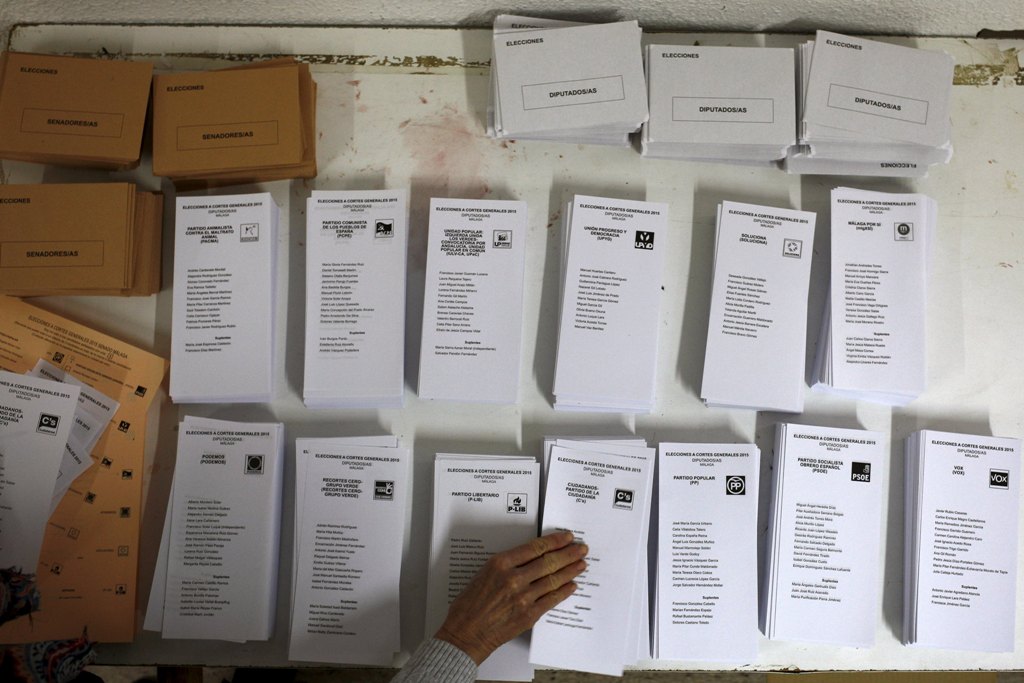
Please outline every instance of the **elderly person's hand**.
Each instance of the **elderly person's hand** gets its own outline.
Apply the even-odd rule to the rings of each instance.
[[[446,619],[434,637],[454,645],[466,653],[479,665],[497,648],[532,627],[544,613],[570,596],[577,589],[573,579],[585,570],[586,545],[573,543],[573,534],[568,531],[560,531],[537,538],[528,543],[493,556],[451,605]]]

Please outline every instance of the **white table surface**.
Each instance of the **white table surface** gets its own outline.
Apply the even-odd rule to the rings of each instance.
[[[394,434],[415,450],[414,488],[402,569],[403,656],[419,643],[423,627],[433,457],[436,451],[539,455],[543,435],[637,434],[650,441],[755,442],[763,451],[759,528],[764,532],[774,423],[780,420],[875,430],[891,435],[890,485],[883,515],[885,521],[876,646],[860,649],[761,640],[758,660],[744,670],[919,669],[1023,669],[1024,665],[1024,610],[1018,610],[1016,652],[1008,655],[913,649],[900,645],[903,523],[902,439],[919,428],[1019,437],[1024,435],[1024,76],[1019,59],[1024,40],[890,39],[952,53],[958,61],[952,111],[955,152],[952,162],[919,181],[788,175],[778,170],[643,159],[634,149],[489,140],[482,122],[488,95],[489,30],[330,28],[65,26],[20,26],[12,32],[11,50],[87,54],[113,53],[155,61],[159,72],[219,67],[240,60],[292,53],[311,63],[318,85],[318,178],[219,191],[223,193],[270,190],[283,209],[280,239],[278,398],[270,405],[175,406],[166,397],[154,408],[139,595],[147,596],[173,465],[177,422],[186,414],[228,419],[284,421],[291,459],[295,436]],[[828,191],[837,184],[886,191],[919,191],[938,199],[939,214],[928,310],[929,391],[902,410],[808,393],[805,413],[795,417],[706,408],[698,398],[708,317],[715,208],[724,199],[818,211],[806,356],[812,359],[828,276]],[[312,189],[361,189],[385,187],[411,187],[411,229],[406,341],[407,402],[404,410],[312,411],[301,405],[304,320],[304,204]],[[551,405],[558,294],[559,230],[562,208],[574,192],[670,203],[670,252],[664,277],[656,411],[646,416],[555,413]],[[516,407],[420,402],[415,393],[422,305],[427,207],[431,196],[525,200],[530,212],[524,304],[521,397]],[[288,587],[292,568],[292,465],[286,479],[276,633],[269,643],[170,641],[143,632],[133,644],[101,646],[102,663],[284,666],[287,662]],[[170,350],[173,190],[166,181],[164,289],[152,298],[50,297],[37,303],[169,358]],[[0,162],[0,182],[48,182],[134,179],[148,189],[158,189],[146,158],[136,172],[110,173]],[[683,44],[797,45],[803,37],[774,35],[656,34],[645,39]],[[644,669],[728,669],[705,662],[645,662]]]

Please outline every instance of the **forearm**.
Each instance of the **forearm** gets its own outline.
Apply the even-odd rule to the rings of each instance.
[[[399,673],[392,679],[392,683],[470,683],[476,680],[478,670],[477,666],[467,654],[450,643],[433,638],[429,638],[419,647]]]

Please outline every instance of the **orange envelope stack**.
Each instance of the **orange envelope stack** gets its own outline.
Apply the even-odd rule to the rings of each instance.
[[[315,121],[316,86],[307,65],[287,57],[225,70],[159,75],[153,81],[153,174],[170,178],[178,185],[193,186],[247,183],[316,176]]]
[[[36,579],[42,599],[39,610],[0,625],[0,643],[22,643],[80,637],[85,630],[90,639],[101,642],[131,642],[135,636],[142,502],[149,411],[159,392],[169,364],[164,359],[15,298],[0,295],[0,369],[21,374],[31,370],[41,358],[120,403],[116,413],[91,452],[92,466],[74,480],[47,523]]]
[[[132,183],[100,183],[96,184],[58,184],[0,185],[0,293],[22,296],[53,295],[111,295],[144,296],[160,291],[162,212],[162,194],[138,190]]]
[[[139,164],[141,145],[146,119],[153,65],[147,62],[134,62],[9,52],[0,53],[0,158],[33,162],[112,169],[133,168]]]

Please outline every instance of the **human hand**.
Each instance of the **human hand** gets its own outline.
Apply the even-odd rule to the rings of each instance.
[[[479,665],[497,648],[532,627],[544,613],[571,595],[577,589],[573,579],[585,570],[587,564],[583,561],[588,549],[584,544],[574,544],[572,532],[558,531],[535,539],[528,543],[492,556],[450,606],[447,617],[435,636],[454,645],[466,653]]]

